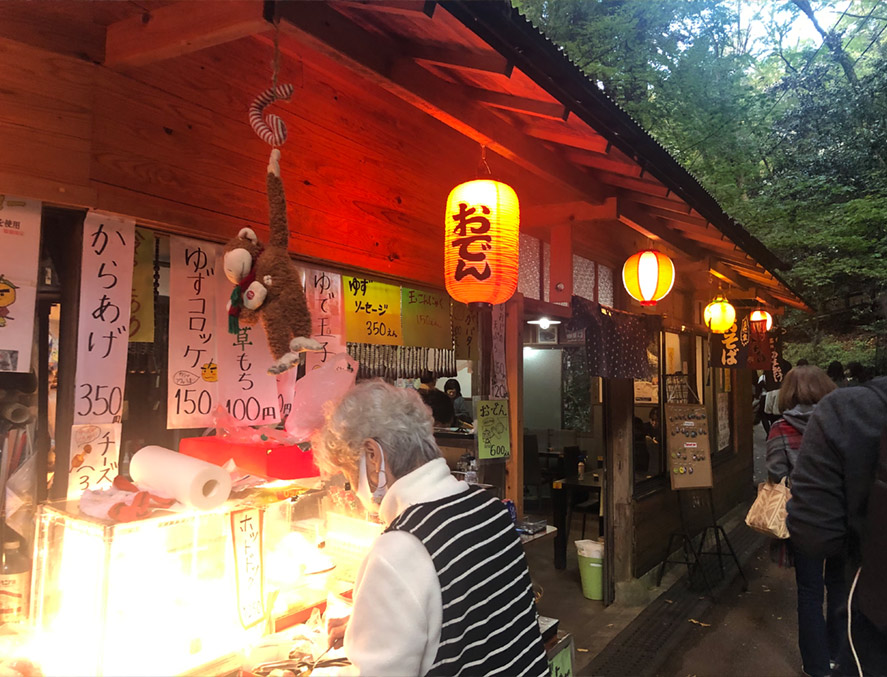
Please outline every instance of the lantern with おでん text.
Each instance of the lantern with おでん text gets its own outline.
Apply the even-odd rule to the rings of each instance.
[[[729,330],[734,324],[736,317],[735,309],[729,302],[723,294],[719,293],[706,307],[703,314],[704,324],[714,333],[722,334]]]
[[[646,250],[637,253],[626,260],[622,270],[623,283],[627,292],[644,306],[654,306],[671,291],[675,278],[675,270],[673,262],[667,255],[655,250]]]
[[[445,223],[445,281],[447,292],[456,301],[469,304],[501,304],[510,299],[517,287],[519,264],[519,203],[515,192],[509,185],[490,179],[477,179],[460,184],[451,191],[447,201]]]
[[[762,309],[756,309],[751,314],[749,319],[752,330],[758,333],[764,333],[770,330],[773,324],[773,319],[770,313]]]

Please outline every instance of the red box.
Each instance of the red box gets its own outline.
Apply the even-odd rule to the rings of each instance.
[[[296,445],[288,446],[271,441],[259,443],[234,442],[224,438],[210,436],[202,437],[183,438],[179,444],[179,452],[221,466],[231,459],[239,468],[258,475],[274,479],[296,479],[319,476],[320,472],[314,463],[312,450],[303,451]]]

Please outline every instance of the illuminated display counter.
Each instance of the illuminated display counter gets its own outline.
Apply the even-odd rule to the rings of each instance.
[[[200,672],[227,660],[234,666],[242,652],[282,621],[326,600],[327,592],[341,593],[352,586],[347,576],[333,575],[335,559],[316,547],[327,537],[321,492],[309,492],[296,498],[266,502],[229,502],[216,511],[165,513],[138,522],[109,524],[74,513],[76,503],[48,503],[39,508],[31,610],[34,634],[28,654],[39,662],[45,675],[167,675]],[[343,551],[342,539],[331,532],[330,554],[346,555],[350,567],[370,544],[379,526],[355,520],[354,530],[369,530],[360,552]],[[339,533],[341,521],[333,520]]]

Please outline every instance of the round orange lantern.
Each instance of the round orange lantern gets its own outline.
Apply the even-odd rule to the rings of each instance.
[[[655,250],[646,250],[637,253],[630,257],[624,264],[622,273],[623,283],[627,292],[644,306],[654,306],[671,291],[675,278],[675,270],[673,262],[667,255]]]
[[[487,304],[501,304],[510,299],[517,287],[519,267],[519,202],[515,192],[509,185],[490,179],[477,179],[460,184],[451,191],[447,200],[445,222],[445,282],[448,293],[455,300],[464,303]]]
[[[773,323],[773,319],[770,313],[762,309],[757,309],[752,312],[749,319],[753,330],[762,333],[769,331],[772,327]]]
[[[722,334],[729,330],[734,324],[736,317],[735,309],[721,292],[705,307],[703,315],[704,323],[714,333]]]

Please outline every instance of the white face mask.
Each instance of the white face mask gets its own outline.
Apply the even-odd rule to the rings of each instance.
[[[356,494],[363,504],[366,510],[374,514],[378,513],[380,504],[387,490],[387,477],[385,471],[385,458],[380,449],[380,467],[377,480],[377,487],[375,491],[371,491],[369,485],[367,471],[366,452],[361,452],[359,463],[359,472],[358,485]]]

